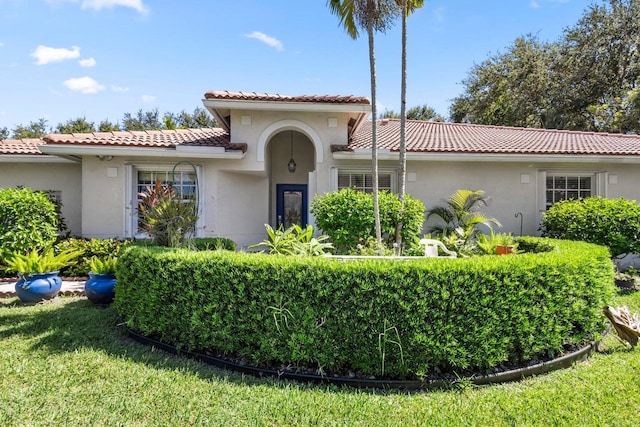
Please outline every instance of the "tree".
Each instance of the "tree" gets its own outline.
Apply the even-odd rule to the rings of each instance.
[[[450,110],[452,121],[459,122],[528,127],[548,127],[553,116],[550,112],[553,96],[550,90],[552,83],[553,60],[555,49],[554,45],[542,43],[534,36],[529,35],[517,38],[513,45],[504,53],[494,55],[480,64],[474,65],[468,76],[462,83],[465,88],[465,93],[454,100]]]
[[[558,68],[565,70],[564,81],[565,94],[562,111],[566,122],[566,128],[610,132],[640,132],[640,125],[637,120],[626,118],[637,114],[630,92],[636,89],[640,78],[640,3],[636,0],[611,0],[606,4],[590,6],[577,24],[565,31]]]
[[[610,0],[589,7],[576,25],[565,30],[562,37],[554,43],[542,43],[530,35],[518,38],[506,52],[492,57],[480,64],[474,66],[463,83],[466,91],[455,99],[450,109],[452,121],[513,126],[538,127],[575,130],[640,133],[640,113],[636,90],[640,81],[640,2],[636,0]]]
[[[123,130],[128,131],[159,130],[164,129],[164,124],[160,119],[158,108],[150,111],[144,112],[140,109],[134,117],[129,113],[125,113],[122,121],[123,125],[122,126]]]
[[[400,118],[400,166],[400,186],[399,197],[401,205],[401,214],[404,210],[406,186],[406,122],[407,118],[406,105],[406,96],[407,74],[406,67],[407,45],[407,18],[415,9],[420,8],[424,5],[424,0],[396,0],[397,5],[401,8],[401,13],[402,28],[401,35],[401,107]],[[399,221],[395,230],[395,239],[397,254],[400,255],[402,250],[402,234],[403,222]]]
[[[0,140],[8,139],[9,137],[9,132],[7,128],[5,127],[1,128],[0,129]]]
[[[96,131],[95,126],[93,122],[89,122],[84,118],[69,119],[66,123],[59,123],[55,130],[58,133],[66,134],[81,133],[91,133]]]
[[[111,123],[108,119],[104,119],[106,120],[101,121],[98,128],[99,132],[112,132],[119,131],[121,130],[118,124],[116,123]]]
[[[191,115],[183,109],[179,114],[165,113],[164,120],[165,118],[165,127],[169,128],[167,124],[173,125],[176,128],[181,128],[185,129],[192,128],[214,128],[218,127],[218,124],[214,118],[207,111],[202,108],[196,107]]]
[[[429,121],[434,122],[445,122],[445,117],[438,113],[435,109],[431,107],[426,104],[423,105],[417,106],[409,108],[406,112],[406,116],[407,120]],[[378,116],[381,118],[400,119],[401,117],[400,113],[397,113],[393,110],[386,110]]]
[[[30,122],[28,126],[18,125],[13,129],[13,136],[11,136],[15,139],[24,139],[39,138],[49,133],[47,130],[47,121],[44,117],[35,122]]]
[[[381,251],[382,243],[378,194],[378,169],[376,116],[377,118],[376,99],[376,78],[374,32],[379,31],[383,32],[390,26],[398,12],[397,6],[393,0],[327,0],[332,13],[340,18],[340,23],[354,40],[359,36],[358,26],[366,29],[368,37],[372,107],[372,166],[374,211],[377,245]]]

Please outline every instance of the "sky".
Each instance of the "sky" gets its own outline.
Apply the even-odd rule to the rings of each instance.
[[[368,44],[365,32],[354,41],[339,24],[338,18],[330,13],[326,0],[187,0],[0,0],[0,127],[10,129],[44,118],[52,128],[71,119],[84,118],[96,125],[101,121],[121,122],[124,114],[157,109],[161,113],[191,112],[202,105],[203,94],[210,89],[293,95],[351,95],[371,97]],[[426,0],[425,5],[408,18],[408,72],[407,108],[427,104],[447,118],[452,99],[463,93],[462,81],[473,67],[495,54],[505,51],[519,35],[534,34],[542,41],[557,41],[563,30],[576,24],[592,0]],[[400,109],[401,28],[399,22],[385,33],[376,34],[377,86],[377,106],[379,111]]]

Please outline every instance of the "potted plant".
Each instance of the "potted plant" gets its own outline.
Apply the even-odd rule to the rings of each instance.
[[[497,233],[494,237],[496,248],[496,254],[501,255],[514,254],[517,248],[517,244],[514,238],[511,234],[503,233]]]
[[[88,279],[85,284],[85,293],[87,297],[92,303],[99,304],[109,304],[113,301],[115,294],[115,286],[116,282],[115,269],[118,257],[110,256],[102,260],[94,256],[89,261],[90,270]]]
[[[17,253],[12,253],[5,261],[8,270],[17,272],[20,279],[16,282],[15,289],[16,293],[20,300],[27,303],[33,303],[52,298],[57,296],[61,288],[62,281],[58,274],[61,268],[72,265],[76,262],[76,258],[83,253],[83,251],[74,249],[67,249],[55,255],[54,248],[50,247],[41,252],[37,250],[33,250],[27,254]]]

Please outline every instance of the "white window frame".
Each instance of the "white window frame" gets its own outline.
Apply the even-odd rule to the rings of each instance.
[[[343,173],[354,174],[366,174],[371,175],[371,168],[355,167],[331,167],[331,178],[330,187],[331,191],[338,191],[338,175]],[[397,170],[389,168],[382,168],[378,170],[378,175],[390,175],[390,191],[393,193],[397,193]]]
[[[162,163],[134,163],[125,165],[125,196],[127,203],[125,207],[124,222],[125,236],[129,238],[147,238],[146,233],[138,231],[138,172],[173,172],[194,172],[194,166],[197,180],[198,214],[198,219],[196,223],[195,237],[202,237],[205,221],[205,216],[203,206],[204,197],[203,172],[203,166],[199,164],[193,165],[188,164]]]

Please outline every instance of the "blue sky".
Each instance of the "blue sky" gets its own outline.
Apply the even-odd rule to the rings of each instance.
[[[366,34],[354,42],[338,24],[338,18],[330,14],[325,0],[192,0],[183,2],[160,0],[0,0],[0,127],[10,128],[45,118],[50,126],[83,116],[96,124],[105,119],[118,123],[126,112],[148,111],[157,108],[161,114],[202,107],[203,94],[208,90],[252,91],[291,95],[314,94],[370,96],[368,49]],[[556,40],[566,27],[574,25],[591,2],[584,0],[425,0],[425,6],[409,18],[407,107],[428,104],[447,117],[451,99],[462,93],[461,82],[474,64],[508,47],[516,37],[532,32],[542,40]],[[400,85],[400,23],[390,30],[376,36],[378,108],[399,111]]]

